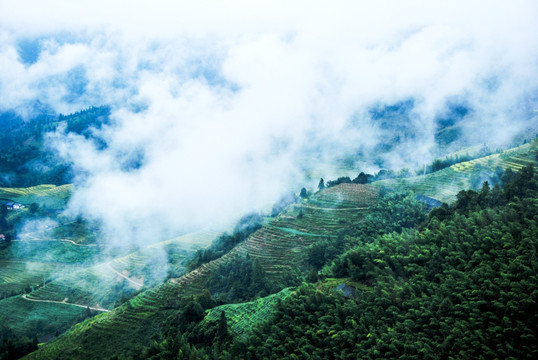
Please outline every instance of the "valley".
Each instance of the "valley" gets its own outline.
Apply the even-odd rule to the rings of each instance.
[[[226,321],[228,334],[225,341],[248,342],[255,338],[266,322],[282,310],[280,305],[308,295],[312,285],[331,301],[343,296],[339,289],[368,298],[373,294],[374,274],[357,280],[355,273],[341,272],[339,262],[358,244],[373,244],[380,237],[394,232],[403,234],[423,222],[427,212],[423,198],[450,204],[460,200],[460,191],[471,188],[479,191],[486,180],[492,188],[530,166],[538,164],[538,141],[534,139],[509,149],[472,158],[426,174],[413,176],[404,171],[367,175],[363,173],[354,180],[344,176],[315,191],[307,190],[275,205],[271,214],[258,215],[260,223],[254,231],[238,230],[253,225],[247,221],[233,230],[205,228],[168,239],[153,240],[141,245],[111,246],[100,236],[100,224],[77,217],[73,218],[65,211],[76,188],[72,185],[37,185],[24,188],[0,188],[0,199],[12,206],[4,212],[4,239],[0,244],[0,304],[4,310],[0,318],[6,329],[17,337],[38,338],[39,349],[27,357],[38,359],[96,359],[122,355],[135,357],[147,348],[131,344],[149,344],[152,338],[164,338],[170,323],[178,323],[188,342],[204,351],[206,338],[215,340],[215,324]],[[333,167],[331,171],[344,175],[349,173],[350,161]],[[186,311],[197,306],[194,318],[185,322]],[[466,150],[462,149],[450,156],[465,158]],[[80,117],[67,118],[76,123]]]
[[[180,266],[202,246],[208,246],[218,233],[202,232],[150,245],[144,249],[118,256],[106,262],[77,269],[70,274],[60,276],[25,295],[2,300],[13,306],[16,301],[30,300],[48,302],[42,306],[69,307],[69,302],[101,313],[73,327],[57,339],[46,345],[29,358],[91,358],[133,352],[129,345],[135,338],[137,343],[147,343],[165,321],[182,309],[190,299],[199,298],[209,289],[211,296],[222,301],[231,295],[218,282],[230,285],[233,280],[217,279],[242,271],[237,264],[247,263],[252,265],[254,279],[272,284],[258,293],[267,295],[256,300],[217,306],[207,311],[203,321],[217,321],[221,310],[226,313],[230,330],[234,336],[245,339],[252,329],[269,317],[275,308],[276,299],[285,299],[305,278],[312,265],[309,255],[318,244],[336,242],[353,226],[360,224],[379,206],[378,191],[386,193],[408,189],[444,201],[454,201],[458,192],[469,186],[474,176],[492,175],[498,167],[518,170],[528,164],[536,164],[536,147],[530,143],[503,153],[454,165],[434,173],[410,178],[385,180],[366,185],[345,183],[324,189],[289,206],[275,217],[267,219],[261,228],[224,255],[180,276],[170,276],[160,285],[157,278],[152,281],[144,269],[152,260],[152,253],[190,242],[197,245],[188,251],[180,252],[168,260],[178,273],[187,269]],[[333,284],[350,283],[364,291],[370,290],[343,277]],[[117,303],[119,288],[127,298],[122,304]],[[81,313],[74,308],[66,318],[76,319]],[[113,339],[113,344],[97,341],[104,336]],[[334,292],[335,287],[328,286],[323,291]],[[72,249],[80,248],[71,244]]]

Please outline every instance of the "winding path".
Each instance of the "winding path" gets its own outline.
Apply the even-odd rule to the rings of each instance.
[[[143,287],[143,284],[131,279],[125,275],[114,269],[110,263],[106,263],[108,268],[119,276],[125,279],[135,285],[137,288],[138,289]]]
[[[39,238],[35,237],[29,238],[29,236],[28,235],[25,239],[13,240],[11,241],[14,242],[25,242],[40,241],[55,242],[57,241],[71,243],[72,245],[84,247],[95,247],[99,245],[95,244],[79,244],[72,240],[63,238],[61,239],[43,238]]]
[[[69,305],[78,307],[83,308],[88,308],[91,310],[99,311],[104,312],[110,312],[110,310],[98,307],[87,306],[78,304],[70,303],[66,302],[66,300],[63,301],[45,300],[34,299],[28,298],[26,294],[25,294],[21,296],[21,297],[26,300],[36,302],[52,303],[59,304]]]

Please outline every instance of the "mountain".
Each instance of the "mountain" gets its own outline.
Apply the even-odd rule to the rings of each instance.
[[[25,120],[15,113],[7,112],[0,114],[0,187],[25,187],[44,184],[64,185],[72,182],[72,174],[70,164],[62,163],[46,141],[46,133],[65,128],[65,131],[85,136],[91,136],[91,128],[100,128],[109,121],[110,107],[93,107],[86,110],[65,116],[61,114],[57,116],[42,110],[38,112],[43,114],[29,120]]]
[[[516,174],[508,170],[501,178],[504,188],[483,186],[480,191],[457,192],[454,204],[435,209],[426,216],[425,207],[411,194],[398,194],[378,185],[340,184],[323,190],[287,208],[223,256],[202,265],[181,277],[171,279],[162,285],[138,295],[112,311],[84,321],[28,358],[169,358],[181,353],[180,358],[275,358],[291,356],[325,358],[330,354],[351,358],[364,357],[434,356],[434,351],[450,356],[457,353],[472,357],[482,353],[521,357],[536,355],[536,318],[532,311],[537,280],[531,269],[534,265],[535,229],[536,176],[531,163]],[[435,174],[425,175],[422,184],[439,181]],[[486,273],[491,278],[486,289],[479,285]],[[536,148],[530,145],[525,154],[535,155]],[[507,342],[498,343],[498,336],[506,338]],[[507,238],[506,227],[513,229]]]
[[[345,176],[329,181],[316,192],[306,189],[277,203],[270,214],[246,215],[229,234],[220,229],[203,229],[168,240],[156,239],[142,246],[110,247],[99,239],[100,223],[63,213],[75,187],[62,182],[70,179],[69,164],[54,163],[55,157],[44,149],[44,132],[57,129],[90,138],[96,134],[92,129],[108,124],[109,108],[93,108],[73,115],[43,118],[31,126],[14,117],[6,122],[22,145],[16,148],[14,163],[5,163],[5,170],[11,169],[11,182],[36,186],[0,188],[0,198],[25,205],[19,210],[5,210],[2,214],[0,249],[0,288],[3,325],[0,338],[3,353],[24,355],[36,349],[28,358],[42,359],[141,358],[255,358],[300,357],[325,358],[332,354],[344,358],[417,356],[492,355],[535,357],[536,322],[530,310],[534,306],[536,283],[531,270],[534,266],[536,179],[533,168],[538,162],[537,139],[504,151],[462,150],[427,167],[423,175],[412,176],[410,171],[382,171],[373,175],[361,173],[354,179]],[[36,184],[43,168],[27,164],[47,164],[63,177],[56,185]],[[405,117],[412,102],[392,108],[378,108],[380,122],[387,113]],[[487,274],[492,280],[485,292],[478,284]],[[498,342],[500,336],[509,340],[503,345]]]

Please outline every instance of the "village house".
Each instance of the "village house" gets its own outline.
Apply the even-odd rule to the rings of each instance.
[[[0,199],[0,205],[4,205],[6,206],[8,210],[17,210],[21,209],[25,207],[24,205],[13,201],[8,199]]]

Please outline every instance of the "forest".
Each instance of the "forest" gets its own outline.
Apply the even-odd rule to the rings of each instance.
[[[537,255],[538,227],[538,179],[532,164],[517,173],[509,172],[502,177],[503,187],[484,184],[480,191],[469,190],[460,192],[455,203],[434,209],[417,224],[386,221],[388,229],[369,231],[368,220],[341,236],[346,242],[339,249],[349,249],[338,255],[312,261],[314,268],[321,268],[316,279],[297,286],[292,296],[278,302],[272,316],[258,325],[246,340],[235,336],[227,326],[226,313],[222,312],[219,321],[203,322],[204,310],[214,306],[208,294],[194,298],[178,314],[163,325],[159,335],[137,354],[127,355],[123,358],[177,359],[286,359],[309,358],[313,359],[402,358],[446,359],[455,358],[510,358],[534,359],[538,357],[538,316],[536,312],[538,297]],[[397,214],[406,209],[412,214],[416,205],[402,197],[399,202],[393,197],[387,212]],[[345,296],[327,283],[336,278],[353,285],[356,291],[353,296]]]
[[[248,254],[219,262],[192,296],[166,299],[163,320],[149,329],[151,339],[124,344],[119,359],[232,359],[311,358],[315,359],[398,358],[537,358],[538,319],[535,313],[538,291],[536,242],[538,238],[538,179],[532,164],[517,172],[497,167],[492,176],[490,168],[479,164],[473,170],[470,183],[473,190],[460,191],[454,203],[442,205],[431,210],[404,186],[376,186],[377,198],[364,213],[353,220],[337,219],[339,231],[318,234],[319,238],[304,248],[296,267],[278,279],[266,272],[259,258]],[[51,155],[41,150],[45,141],[43,133],[65,125],[65,130],[83,136],[92,136],[92,128],[106,126],[110,109],[106,108],[91,108],[69,116],[44,117],[30,125],[4,114],[5,134],[12,133],[0,157],[0,170],[4,169],[3,184],[25,186],[44,181],[59,184],[71,181],[68,165],[56,162],[42,174]],[[301,222],[308,221],[308,208],[300,205],[316,195],[303,188],[299,195],[287,194],[277,201],[266,216],[255,213],[244,216],[230,234],[222,234],[209,246],[198,250],[185,260],[185,271],[193,271],[226,255],[263,227],[269,218],[275,220],[283,213],[294,215]],[[225,305],[245,304],[254,301],[270,304],[265,317],[251,322],[251,328],[240,336],[230,328],[232,317],[246,317],[250,315],[227,312]],[[37,349],[37,338],[15,335],[5,327],[0,335],[0,359],[18,358]],[[381,169],[375,176],[361,172],[353,179],[346,176],[327,181],[320,180],[318,189],[328,191],[350,184],[362,185],[405,175]],[[7,253],[19,217],[8,218],[8,210],[2,206],[0,213],[0,232],[6,235],[0,250]],[[465,159],[451,158],[443,162],[434,162],[428,172],[438,171]],[[35,204],[28,204],[28,219],[44,212]],[[288,295],[273,302],[264,300],[278,294],[282,289],[290,289]],[[129,308],[133,294],[116,302]],[[67,226],[59,236],[69,235]],[[297,214],[286,212],[291,208],[297,208]],[[78,321],[93,315],[84,313]],[[210,311],[219,315],[207,318]]]
[[[30,121],[26,121],[14,113],[8,112],[0,113],[0,187],[25,187],[43,184],[51,184],[60,185],[72,182],[72,171],[70,165],[61,161],[46,139],[46,134],[60,129],[65,124],[65,131],[87,137],[92,136],[92,128],[99,128],[109,123],[110,107],[102,107],[92,107],[66,116],[61,114],[57,116],[47,113],[43,113]]]

